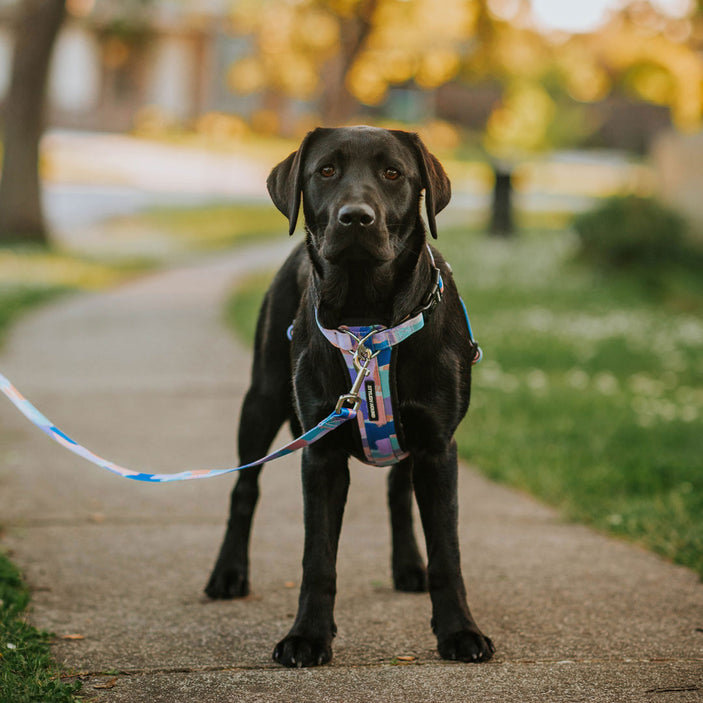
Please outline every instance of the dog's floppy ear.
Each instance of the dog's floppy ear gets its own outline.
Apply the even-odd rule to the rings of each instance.
[[[274,205],[289,219],[289,235],[293,234],[296,227],[301,201],[304,163],[307,149],[315,130],[307,134],[297,151],[293,152],[283,161],[273,168],[267,180],[267,188]]]
[[[433,238],[437,239],[437,231],[435,217],[440,211],[444,209],[451,199],[451,186],[450,181],[439,160],[429,151],[417,133],[398,132],[408,140],[415,151],[422,180],[422,185],[425,190],[425,204],[429,229]]]

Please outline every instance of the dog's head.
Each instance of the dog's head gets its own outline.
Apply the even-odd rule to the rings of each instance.
[[[360,126],[331,129],[320,128],[308,133],[298,150],[274,168],[267,181],[268,190],[275,205],[289,220],[291,235],[295,230],[302,198],[305,220],[320,255],[330,263],[356,260],[378,265],[394,259],[405,244],[405,240],[420,224],[420,200],[424,190],[428,229],[433,237],[437,237],[435,217],[449,202],[451,192],[449,180],[441,165],[415,133]]]

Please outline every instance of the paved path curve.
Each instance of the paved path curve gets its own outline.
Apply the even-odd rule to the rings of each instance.
[[[0,516],[8,544],[34,590],[33,623],[57,633],[56,656],[68,667],[87,674],[84,692],[90,700],[128,703],[238,701],[432,702],[480,700],[501,703],[543,701],[703,701],[703,587],[694,574],[631,546],[559,520],[550,509],[464,469],[460,478],[463,564],[475,617],[499,648],[494,662],[483,665],[446,664],[437,657],[429,627],[429,599],[424,595],[397,594],[391,589],[384,470],[355,465],[340,551],[337,621],[339,628],[333,663],[323,669],[287,671],[270,661],[272,646],[290,625],[296,606],[302,548],[301,503],[296,457],[267,467],[253,539],[253,595],[243,601],[209,602],[201,595],[222,534],[231,483],[229,477],[177,485],[148,486],[118,479],[61,450],[33,428],[7,402],[0,403]],[[0,357],[0,369],[59,426],[99,453],[124,465],[157,471],[232,465],[238,408],[247,380],[251,356],[224,330],[220,319],[222,302],[232,282],[248,272],[280,261],[290,243],[233,253],[153,275],[105,293],[72,297],[35,312],[15,327]],[[398,666],[397,657],[415,658]],[[77,633],[84,639],[61,639]]]

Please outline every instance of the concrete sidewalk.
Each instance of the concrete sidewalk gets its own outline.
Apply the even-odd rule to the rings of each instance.
[[[703,700],[703,586],[694,574],[632,546],[566,523],[530,498],[490,483],[465,467],[460,476],[463,565],[475,617],[498,646],[494,661],[480,666],[441,662],[429,627],[430,607],[427,595],[396,594],[391,588],[384,470],[355,465],[339,556],[338,634],[332,665],[313,670],[284,670],[270,661],[273,646],[289,627],[296,608],[302,550],[301,499],[296,456],[268,466],[253,535],[252,596],[241,601],[210,602],[201,595],[222,537],[232,479],[226,478],[172,485],[149,486],[121,480],[67,453],[30,426],[10,404],[0,399],[0,520],[5,528],[5,540],[34,590],[32,622],[57,634],[55,654],[66,666],[85,675],[84,694],[88,700],[132,703],[250,701],[393,701],[598,702]],[[222,467],[236,464],[235,437],[239,405],[248,380],[250,356],[220,324],[222,301],[236,277],[280,261],[289,243],[233,254],[149,277],[109,292],[66,299],[31,315],[14,328],[0,358],[0,369],[57,425],[100,454],[132,468],[168,472],[197,467]]]

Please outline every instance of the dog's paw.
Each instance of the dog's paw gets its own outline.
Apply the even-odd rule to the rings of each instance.
[[[332,657],[331,644],[321,639],[316,639],[299,636],[288,636],[276,645],[273,654],[273,660],[284,666],[296,668],[319,666],[329,662]]]
[[[393,580],[395,590],[403,592],[420,593],[428,591],[428,579],[425,567],[421,564],[413,564],[395,567],[393,570]]]
[[[237,569],[223,569],[215,568],[205,589],[206,595],[212,599],[230,599],[247,597],[250,591],[250,586],[246,573]]]
[[[438,639],[438,650],[441,657],[447,660],[470,662],[482,662],[490,660],[496,650],[491,639],[476,631],[470,630],[464,630],[442,638]]]

